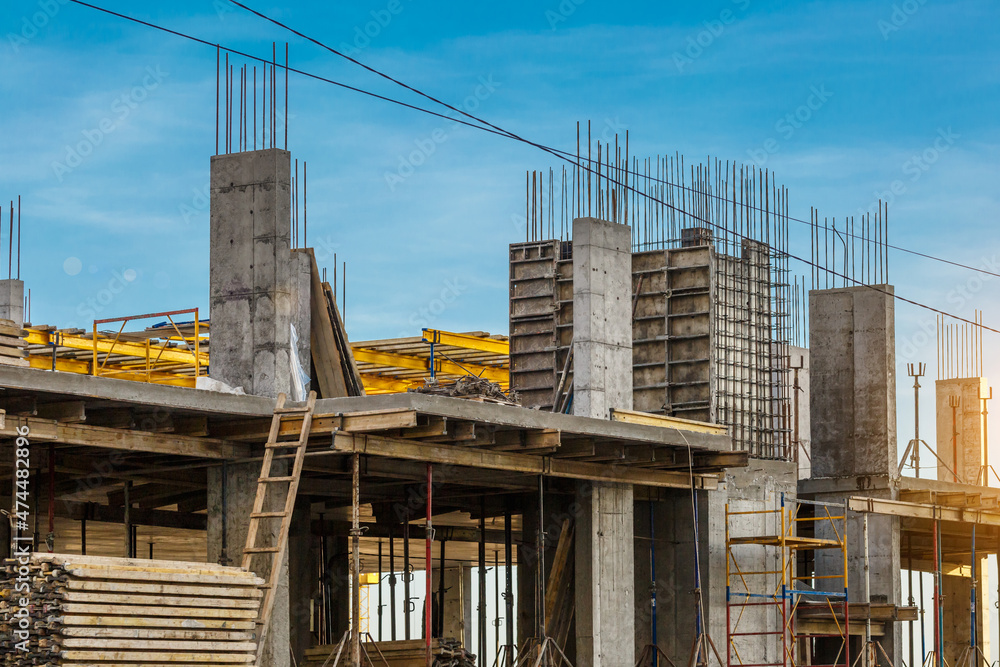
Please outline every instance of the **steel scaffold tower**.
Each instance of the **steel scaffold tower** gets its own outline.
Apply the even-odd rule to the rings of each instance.
[[[726,504],[726,541],[727,667],[792,667],[809,664],[813,667],[850,665],[846,524],[845,505],[786,499],[782,492],[779,507],[767,510],[733,511]],[[836,574],[817,574],[814,569],[800,574],[797,567],[798,554],[812,555],[819,550],[838,551],[843,570]],[[781,656],[767,656],[766,647],[761,650],[760,640],[769,637],[780,637]],[[817,640],[828,640],[822,654],[832,656],[828,662],[818,663],[813,659]],[[753,531],[754,517],[767,521],[769,516],[774,518],[774,530]],[[752,524],[743,531],[751,534],[736,534],[734,523]],[[800,516],[799,511],[804,505],[815,509],[812,514]],[[796,620],[806,613],[810,621],[799,626]],[[768,610],[775,614],[768,623]]]

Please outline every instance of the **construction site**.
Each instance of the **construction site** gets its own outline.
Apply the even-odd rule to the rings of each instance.
[[[982,320],[939,319],[936,358],[909,365],[899,378],[887,206],[837,229],[812,213],[808,247],[790,240],[789,192],[772,171],[733,162],[633,155],[628,134],[597,140],[586,121],[575,125],[575,152],[550,156],[553,168],[508,176],[523,187],[525,227],[506,247],[485,248],[509,258],[509,328],[506,332],[415,330],[410,337],[353,341],[342,318],[343,294],[309,245],[306,167],[288,147],[288,62],[252,63],[218,51],[216,145],[205,167],[210,179],[210,311],[154,303],[143,313],[117,313],[79,329],[33,322],[20,267],[21,201],[5,196],[9,278],[0,280],[0,547],[0,665],[143,667],[234,665],[330,667],[700,667],[882,666],[977,667],[1000,659],[989,638],[999,623],[986,561],[1000,552],[1000,478],[988,460],[989,381],[984,375]],[[915,423],[897,425],[897,384],[913,387]],[[812,273],[797,275],[792,261],[802,258]]]

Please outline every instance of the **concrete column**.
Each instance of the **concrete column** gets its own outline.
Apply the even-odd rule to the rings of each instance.
[[[632,409],[631,235],[629,226],[592,218],[577,218],[573,223],[574,278],[573,283],[574,369],[573,414],[608,420],[611,408]],[[633,544],[633,486],[624,484],[594,484],[577,491],[576,502],[579,508],[576,531],[576,642],[578,667],[600,667],[635,663],[635,604]]]
[[[610,408],[632,409],[631,235],[629,226],[592,218],[578,218],[573,223],[574,280],[573,285],[574,369],[573,414],[608,419]]]
[[[942,481],[975,484],[979,483],[980,469],[987,461],[983,424],[982,399],[990,394],[987,378],[975,377],[940,380],[936,381],[936,399],[937,451],[947,468],[937,461],[937,478]],[[961,653],[969,644],[971,628],[972,579],[965,576],[943,576],[942,591],[944,598],[944,655],[949,664],[955,665]],[[976,610],[977,614],[976,632],[979,646],[989,655],[989,594],[992,589],[983,560],[979,560],[974,574],[977,580]],[[968,561],[968,557],[958,556],[948,560]]]
[[[310,368],[309,341],[309,255],[291,252],[289,247],[291,200],[289,151],[270,149],[211,157],[210,254],[210,304],[212,324],[212,362],[209,376],[254,395],[274,397],[283,392],[294,398],[293,383],[296,356],[307,376]],[[262,664],[283,667],[289,664],[293,644],[299,652],[308,639],[309,614],[300,605],[311,597],[310,569],[306,563],[310,547],[308,503],[302,503],[293,517],[295,528],[289,539],[289,554],[283,565]],[[245,541],[260,470],[259,463],[228,466],[228,493],[223,511],[220,468],[209,469],[209,560],[217,560],[222,546],[222,511],[227,517],[226,544],[229,558],[238,564]],[[294,560],[296,571],[293,599],[298,601],[293,615],[289,610],[289,564]],[[291,343],[293,324],[300,341],[294,350]],[[270,503],[265,504],[271,512],[283,508]],[[281,474],[281,464],[276,464],[271,473]],[[277,532],[277,520],[266,524]],[[257,558],[254,564],[264,564],[265,558]]]
[[[442,637],[460,640],[464,646],[472,650],[471,637],[472,623],[468,622],[471,606],[471,568],[461,563],[454,567],[448,567],[443,571],[445,590],[443,609],[439,612],[438,607],[438,594],[442,573],[436,560],[432,572],[432,587],[434,599],[434,614],[443,613]]]
[[[22,327],[24,323],[24,282],[17,279],[5,279],[0,281],[0,319],[12,320],[17,327]]]
[[[823,389],[810,395],[813,477],[841,477],[895,475],[897,463],[895,384],[895,350],[893,286],[881,285],[878,291],[863,286],[810,292],[810,373],[814,386]]]
[[[304,665],[305,652],[311,645],[310,623],[312,614],[312,603],[316,596],[318,585],[318,541],[311,535],[310,506],[308,499],[299,498],[296,504],[290,529],[288,550],[289,590],[290,645],[295,656],[295,664]]]
[[[943,613],[943,651],[945,659],[949,665],[957,665],[963,651],[969,646],[972,627],[971,621],[972,581],[970,577],[944,575],[942,579]],[[985,559],[979,559],[974,575],[977,581],[976,608],[976,630],[977,644],[991,660],[990,635],[997,615],[991,612],[989,597],[996,584],[991,584],[988,577]]]
[[[797,370],[791,369],[787,375],[788,394],[790,401],[792,432],[791,437],[792,448],[797,448],[798,474],[799,479],[808,479],[811,475],[810,393],[810,374],[809,349],[795,346],[789,346],[790,367],[802,367]]]
[[[576,529],[576,618],[578,667],[615,667],[635,664],[635,612],[633,487],[627,484],[601,484],[593,486],[589,494],[577,494],[581,510]]]
[[[980,481],[981,468],[986,462],[986,443],[984,437],[983,398],[989,397],[989,386],[986,377],[936,380],[936,399],[937,453],[947,467],[934,460],[927,460],[927,467],[937,464],[937,480],[970,484],[986,484],[985,480]]]
[[[211,172],[210,259],[210,302],[212,325],[212,352],[211,377],[244,389],[249,395],[272,396],[289,391],[291,384],[290,331],[296,309],[292,296],[293,271],[289,247],[290,225],[290,153],[278,148],[259,151],[213,156]]]
[[[226,480],[227,492],[225,513],[228,519],[226,527],[225,544],[230,565],[239,566],[249,527],[249,513],[254,501],[260,469],[259,463],[230,464],[226,468]],[[277,587],[271,623],[260,664],[274,667],[288,667],[290,663],[290,624],[288,574],[289,561],[286,557]],[[208,562],[219,562],[223,544],[222,521],[223,512],[222,483],[222,466],[208,468]],[[279,508],[265,507],[265,511],[274,511]],[[278,522],[269,522],[269,526]],[[257,562],[264,560],[258,557]]]
[[[893,499],[896,493],[888,480],[896,476],[897,465],[894,306],[892,285],[878,285],[876,290],[864,286],[810,292],[810,380],[815,390],[810,395],[812,478],[845,478],[856,495]],[[901,584],[900,527],[898,518],[870,514],[869,533],[871,600],[901,605]],[[849,514],[846,537],[849,547],[849,600],[864,602],[863,521],[860,515]],[[842,574],[841,555],[830,550],[816,551],[816,574]],[[888,624],[881,645],[891,657],[901,656],[901,634],[895,624]],[[843,503],[843,492],[817,493],[816,500]],[[817,537],[831,536],[827,524],[817,524]]]

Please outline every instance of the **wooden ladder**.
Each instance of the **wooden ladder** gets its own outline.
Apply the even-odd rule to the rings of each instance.
[[[289,530],[310,432],[317,392],[310,392],[305,407],[285,407],[286,396],[283,392],[278,396],[265,449],[255,500],[250,516],[247,537],[242,559],[242,569],[250,571],[254,556],[270,555],[270,568],[266,577],[265,593],[257,620],[258,661],[263,648],[273,609],[277,585],[287,548]],[[276,450],[294,450],[294,462],[289,475],[272,476],[272,467]],[[286,496],[282,511],[264,511],[265,502],[276,484],[287,484]],[[280,440],[281,426],[285,419],[302,419],[300,432],[296,440]],[[275,520],[281,521],[275,544],[265,544],[263,527]],[[289,458],[288,454],[278,454],[279,459]]]

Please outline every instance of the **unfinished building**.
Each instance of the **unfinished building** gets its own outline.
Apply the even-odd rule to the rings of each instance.
[[[103,665],[578,665],[840,665],[917,663],[919,610],[933,611],[935,638],[927,655],[952,665],[978,663],[989,651],[983,558],[997,552],[1000,492],[990,487],[982,365],[946,373],[937,384],[938,440],[932,448],[915,436],[900,463],[897,456],[894,297],[883,262],[854,273],[855,250],[886,252],[881,212],[838,259],[812,257],[812,264],[840,278],[809,293],[808,310],[790,270],[788,195],[767,172],[716,163],[688,168],[677,158],[640,162],[616,146],[582,156],[563,174],[558,216],[549,186],[528,178],[526,239],[510,245],[510,336],[429,331],[411,339],[349,342],[332,290],[306,241],[297,164],[279,141],[272,97],[263,149],[232,133],[211,161],[210,323],[193,310],[96,321],[90,332],[25,323],[22,282],[12,279],[0,291],[0,316],[9,321],[12,363],[0,365],[4,497],[12,498],[12,523],[0,522],[3,557],[32,545],[32,605],[0,596],[0,664]],[[919,476],[920,453],[934,453],[937,480]],[[3,586],[14,586],[20,562],[11,560]],[[17,456],[30,449],[27,477],[18,474]],[[924,575],[934,580],[933,600],[923,601]],[[125,331],[145,318],[156,326]]]

